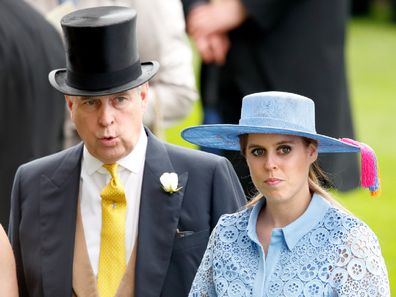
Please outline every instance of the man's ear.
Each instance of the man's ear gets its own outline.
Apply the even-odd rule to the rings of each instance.
[[[139,94],[142,100],[142,103],[145,109],[146,105],[147,107],[148,102],[148,98],[149,86],[148,82],[147,82],[140,86],[139,87]]]
[[[72,111],[73,101],[71,97],[72,96],[66,95],[64,95],[67,106],[70,112]]]
[[[143,100],[147,100],[149,85],[148,81],[147,83],[146,81],[144,84],[140,86],[140,92]]]

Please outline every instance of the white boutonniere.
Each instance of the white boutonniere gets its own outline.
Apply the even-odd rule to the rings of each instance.
[[[170,194],[172,194],[179,191],[182,187],[178,187],[178,176],[177,174],[173,172],[171,173],[166,172],[161,175],[160,180],[162,187],[162,189],[166,192]]]

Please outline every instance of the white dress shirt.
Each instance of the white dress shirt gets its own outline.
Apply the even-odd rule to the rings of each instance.
[[[99,262],[101,231],[102,211],[100,194],[103,189],[111,179],[111,175],[106,169],[102,167],[103,163],[91,155],[84,145],[82,164],[80,183],[80,205],[85,238],[90,261],[94,274],[97,275]],[[125,238],[127,262],[128,262],[134,245],[137,238],[139,211],[142,181],[147,143],[147,136],[142,126],[142,129],[139,139],[135,147],[132,152],[117,162],[118,164],[118,175],[124,185],[127,204]]]

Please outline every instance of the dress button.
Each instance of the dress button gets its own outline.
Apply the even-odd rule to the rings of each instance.
[[[375,275],[379,275],[381,272],[381,265],[379,257],[371,256],[366,259],[366,266],[368,271]]]
[[[223,217],[222,218],[220,222],[220,225],[224,226],[228,226],[232,225],[236,222],[237,218],[236,216],[232,215],[227,215]]]
[[[238,229],[236,227],[232,226],[228,226],[221,229],[219,236],[221,241],[225,242],[226,243],[230,243],[236,241],[238,237],[239,233]]]
[[[303,284],[300,280],[296,279],[292,279],[294,280],[290,280],[284,285],[283,292],[286,297],[295,297],[300,296],[303,290]]]
[[[275,279],[270,282],[269,285],[267,293],[268,296],[279,296],[281,293],[283,289],[283,282],[279,279]]]
[[[359,238],[355,238],[352,243],[351,246],[351,250],[353,254],[354,255],[359,258],[364,258],[368,256],[369,254],[369,249],[367,246],[365,241]]]
[[[353,258],[348,264],[347,269],[350,276],[355,280],[359,280],[363,279],[366,273],[366,270],[365,261],[361,259]]]
[[[347,231],[344,227],[340,226],[330,232],[329,239],[330,242],[334,244],[341,244],[341,243],[346,241],[348,232]]]
[[[298,274],[299,278],[303,281],[308,281],[312,279],[317,275],[318,269],[317,265],[316,265],[313,263],[309,263],[303,266],[302,267]]]
[[[336,264],[336,265],[341,267],[347,265],[350,260],[351,260],[352,256],[351,252],[349,247],[345,245],[342,245],[337,248],[338,256],[338,258]]]
[[[348,272],[344,269],[340,267],[336,267],[331,274],[329,281],[331,286],[334,287],[338,287],[342,285],[347,281],[348,277]]]
[[[324,287],[323,286],[322,282],[319,280],[315,279],[307,283],[304,287],[304,297],[308,297],[323,296]]]
[[[219,296],[223,296],[226,291],[227,291],[228,287],[228,283],[226,279],[221,277],[217,279],[216,280],[215,284],[216,288],[216,291]]]
[[[247,289],[246,289],[245,285],[242,281],[238,280],[235,280],[229,284],[229,286],[227,290],[229,296],[232,297],[242,297],[246,296]]]
[[[333,212],[326,216],[326,217],[324,221],[324,225],[328,230],[332,230],[336,227],[340,225],[341,219],[340,221],[340,216],[338,215],[334,212]]]
[[[310,241],[313,246],[317,247],[321,246],[325,244],[327,240],[329,235],[329,231],[327,229],[323,228],[319,228],[312,232],[312,233],[310,237]]]

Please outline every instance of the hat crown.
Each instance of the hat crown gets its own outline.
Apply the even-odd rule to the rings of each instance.
[[[315,111],[314,102],[310,99],[306,97],[290,93],[282,92],[264,92],[248,95],[243,98],[241,114],[240,125],[249,126],[258,126],[279,129],[284,129],[297,130],[312,133],[316,133],[315,124]]]
[[[124,84],[137,78],[142,74],[138,50],[136,31],[136,20],[137,14],[135,10],[126,7],[108,6],[103,7],[97,7],[79,10],[71,13],[62,18],[61,23],[65,39],[67,75],[67,84],[75,88],[92,91],[113,88]]]
[[[101,6],[102,7],[91,8],[78,10],[72,13],[68,14],[63,17],[61,21],[61,25],[73,27],[98,27],[111,25],[119,23],[123,23],[128,21],[132,18],[135,18],[137,14],[134,10],[123,7],[119,7],[115,6],[111,7]]]

